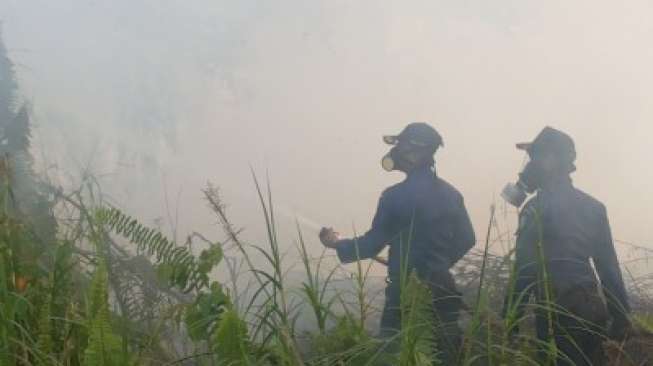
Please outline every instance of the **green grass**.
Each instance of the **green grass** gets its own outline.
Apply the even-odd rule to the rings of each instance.
[[[358,262],[349,276],[343,275],[343,267],[331,264],[324,250],[314,259],[309,248],[321,246],[297,227],[296,245],[287,245],[280,240],[270,186],[263,188],[254,177],[267,239],[264,245],[244,242],[229,220],[219,191],[211,185],[204,190],[207,203],[228,238],[221,244],[191,236],[181,246],[102,201],[92,180],[75,194],[61,196],[58,204],[70,208],[68,218],[60,223],[55,243],[39,244],[28,224],[10,210],[0,211],[0,366],[21,365],[170,365],[190,363],[200,365],[386,365],[417,366],[439,365],[437,349],[432,348],[435,323],[430,312],[430,290],[413,275],[402,270],[401,283],[402,331],[392,340],[379,340],[366,326],[379,315],[370,292],[372,262]],[[463,316],[464,345],[461,351],[461,365],[539,365],[534,354],[539,345],[547,350],[549,364],[555,360],[557,350],[552,342],[538,343],[529,324],[534,306],[523,314],[511,303],[504,319],[499,312],[505,289],[510,289],[514,278],[511,254],[496,257],[489,251],[495,240],[505,240],[492,209],[484,247],[466,257],[456,271],[465,288],[468,315]],[[218,277],[217,268],[226,266],[225,258],[242,263],[245,272],[232,269],[232,276],[249,278],[248,285],[227,287],[230,279]],[[549,314],[550,324],[561,311],[552,301],[537,305]],[[653,330],[653,319],[648,312],[635,316],[642,329]],[[299,267],[303,276],[297,286],[291,287],[287,271]],[[310,323],[308,333],[298,331],[297,321],[302,314]],[[0,196],[0,207],[11,207],[10,189]],[[281,248],[290,248],[300,261],[292,264]],[[542,260],[542,281],[547,282],[546,268]],[[517,337],[512,331],[518,326],[523,330]],[[232,278],[234,285],[244,280]],[[392,344],[400,345],[394,354]]]

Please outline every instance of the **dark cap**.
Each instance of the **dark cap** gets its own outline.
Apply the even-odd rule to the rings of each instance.
[[[383,141],[388,144],[395,145],[400,142],[403,143],[408,143],[415,146],[429,148],[436,150],[441,146],[444,146],[443,140],[441,136],[433,127],[426,123],[420,122],[411,123],[405,127],[403,131],[398,135],[383,136]]]
[[[546,153],[551,153],[566,161],[574,162],[576,158],[576,153],[574,141],[570,136],[556,129],[549,127],[545,127],[531,143],[520,143],[516,145],[518,149],[527,151],[530,156]]]

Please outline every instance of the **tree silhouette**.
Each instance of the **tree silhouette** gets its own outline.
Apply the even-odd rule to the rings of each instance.
[[[0,183],[11,192],[12,201],[9,206],[10,213],[29,223],[40,242],[40,249],[55,238],[56,232],[56,222],[52,213],[53,203],[48,197],[46,186],[36,178],[33,168],[33,158],[30,150],[31,132],[31,123],[28,103],[20,101],[13,63],[10,59],[0,32],[0,157],[2,161],[0,174],[3,178]]]

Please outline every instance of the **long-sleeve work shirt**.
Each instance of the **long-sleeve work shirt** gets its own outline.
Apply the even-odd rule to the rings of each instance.
[[[337,253],[343,264],[374,257],[389,245],[388,276],[391,281],[399,280],[401,269],[406,269],[408,274],[415,270],[420,278],[429,280],[434,272],[448,270],[475,245],[475,235],[462,196],[453,186],[436,176],[431,168],[425,167],[410,173],[404,181],[385,190],[380,199],[370,230],[363,235],[353,239],[342,240],[337,247]]]
[[[525,300],[529,296],[520,296],[525,293],[534,293],[541,301],[545,293],[544,280],[548,280],[550,295],[561,297],[579,285],[597,286],[597,275],[608,302],[608,308],[613,316],[629,310],[628,300],[614,246],[605,205],[574,187],[570,178],[566,177],[543,189],[539,190],[537,195],[526,204],[521,212],[516,248],[516,280],[514,289],[505,300],[515,305],[518,299]],[[590,258],[594,261],[595,272],[590,262]]]

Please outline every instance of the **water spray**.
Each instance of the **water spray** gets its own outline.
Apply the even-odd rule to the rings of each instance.
[[[324,226],[320,224],[316,221],[310,218],[295,211],[291,211],[283,206],[276,206],[277,212],[288,219],[295,220],[302,226],[309,228],[312,231],[319,233]],[[372,259],[379,263],[388,266],[388,260],[384,258],[376,256]]]

